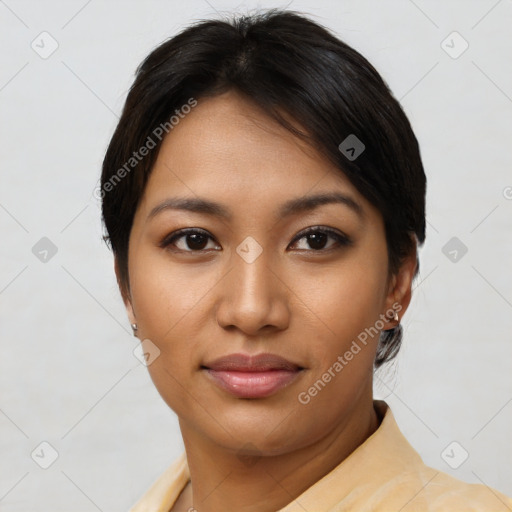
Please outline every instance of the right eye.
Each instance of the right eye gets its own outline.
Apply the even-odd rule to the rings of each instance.
[[[193,228],[186,228],[170,234],[163,239],[159,245],[163,248],[179,252],[197,252],[206,251],[210,252],[213,248],[205,248],[207,245],[209,240],[215,240],[206,231]],[[212,250],[219,250],[221,246],[215,245]]]

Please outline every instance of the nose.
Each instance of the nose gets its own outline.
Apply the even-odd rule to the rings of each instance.
[[[232,263],[233,267],[222,281],[219,300],[216,311],[218,324],[225,329],[238,329],[248,336],[260,335],[268,331],[285,329],[289,326],[290,315],[288,297],[289,289],[278,275],[278,270],[271,267],[272,263],[263,250],[263,253],[253,261],[246,260],[237,253],[233,254]]]

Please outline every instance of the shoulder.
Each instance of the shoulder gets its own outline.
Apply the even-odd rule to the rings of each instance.
[[[185,451],[180,456],[165,470],[139,500],[130,510],[130,512],[161,512],[168,511],[175,503],[179,495],[186,485],[190,477]]]
[[[467,483],[444,472],[426,465],[419,454],[410,444],[400,430],[389,407],[385,402],[376,401],[375,405],[383,418],[379,429],[355,454],[352,464],[365,462],[365,470],[366,480],[358,482],[359,486],[366,486],[365,506],[367,511],[396,510],[403,512],[477,512],[512,512],[512,499],[498,491],[482,483],[476,484]]]
[[[495,512],[512,510],[512,499],[496,490],[484,484],[472,484],[458,479],[448,474],[424,465],[422,468],[418,467],[410,473],[402,474],[403,481],[408,481],[409,490],[417,489],[417,491],[403,507],[402,512],[424,511],[433,512]]]

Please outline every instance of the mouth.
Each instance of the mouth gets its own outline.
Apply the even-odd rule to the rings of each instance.
[[[223,390],[234,396],[241,398],[263,398],[273,395],[296,380],[305,369],[298,365],[279,356],[271,354],[261,354],[254,356],[243,354],[232,354],[202,365],[201,369],[213,383]]]

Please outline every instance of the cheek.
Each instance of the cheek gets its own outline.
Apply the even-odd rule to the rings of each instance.
[[[318,329],[310,339],[311,369],[308,385],[322,390],[312,400],[317,402],[311,405],[318,413],[334,420],[342,409],[349,406],[363,389],[367,389],[373,370],[373,365],[380,332],[376,323],[382,311],[384,293],[386,281],[387,259],[376,256],[379,252],[367,250],[361,251],[329,268],[322,269],[324,273],[306,283],[307,295],[305,302],[310,309],[309,316],[315,323]],[[328,383],[324,386],[317,381],[324,378]],[[334,401],[339,405],[335,408],[327,406]],[[303,281],[304,277],[297,277],[297,282]]]
[[[211,270],[200,271],[192,265],[174,265],[165,258],[150,251],[139,250],[132,255],[130,262],[130,281],[133,309],[139,325],[140,340],[148,339],[158,347],[160,354],[147,368],[159,392],[169,405],[174,409],[181,393],[179,384],[187,382],[199,364],[199,357],[201,353],[201,341],[205,339],[204,332],[208,306],[208,292],[220,278]]]
[[[325,269],[323,278],[313,280],[307,284],[307,303],[313,312],[317,313],[323,324],[330,339],[350,340],[366,328],[374,325],[382,310],[386,277],[384,273],[385,267],[380,262],[373,258],[362,258],[354,256],[350,261],[345,261],[330,269]]]
[[[194,330],[199,329],[201,320],[203,316],[209,290],[213,288],[222,278],[222,274],[207,265],[202,267],[188,263],[176,263],[167,258],[164,252],[142,248],[132,253],[130,261],[130,280],[133,308],[140,326],[141,334],[149,338],[154,338],[155,342],[164,345],[169,345],[168,341],[177,339],[183,341],[183,337],[177,335],[186,325],[189,340],[194,340]]]

